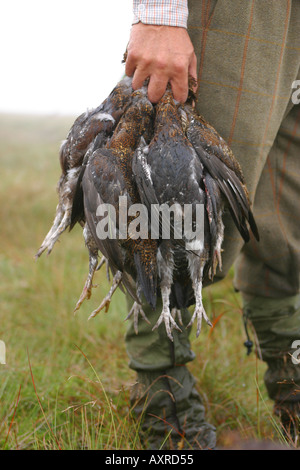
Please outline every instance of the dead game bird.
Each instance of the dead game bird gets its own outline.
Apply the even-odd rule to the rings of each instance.
[[[206,193],[202,184],[203,174],[203,167],[193,147],[183,132],[181,118],[174,100],[171,90],[168,90],[156,107],[156,115],[154,129],[154,136],[148,146],[143,143],[136,152],[133,169],[138,186],[141,199],[150,211],[151,206],[157,204],[175,208],[184,223],[184,209],[187,204],[191,206],[194,214],[195,214],[197,204],[204,205],[206,201]],[[208,324],[210,324],[202,303],[202,280],[205,266],[210,260],[211,241],[208,230],[206,237],[200,241],[200,246],[192,250],[185,249],[185,244],[192,242],[193,238],[188,238],[184,233],[182,238],[160,239],[157,254],[157,262],[160,288],[163,306],[162,311],[155,328],[164,322],[168,336],[172,340],[172,328],[180,329],[171,313],[170,298],[175,274],[177,278],[183,280],[187,277],[191,280],[195,301],[195,307],[192,322],[197,318],[197,331],[199,335],[203,317]],[[185,262],[185,269],[178,274],[175,267]],[[182,305],[177,304],[172,306],[181,309]],[[191,220],[193,226],[196,220]],[[219,230],[223,229],[221,224]]]
[[[211,126],[206,125],[191,107],[180,106],[174,100],[170,89],[165,94],[156,107],[156,115],[154,129],[154,136],[149,145],[142,141],[135,155],[133,168],[141,199],[148,209],[157,204],[174,208],[185,223],[185,208],[188,204],[192,209],[189,234],[183,233],[181,238],[159,239],[157,254],[157,265],[163,308],[155,328],[164,322],[168,336],[172,340],[172,328],[180,329],[173,317],[172,308],[180,309],[194,303],[195,307],[189,326],[196,320],[197,326],[197,337],[200,332],[203,319],[211,326],[202,303],[202,286],[204,277],[213,277],[218,263],[221,267],[221,249],[224,233],[222,214],[226,204],[245,242],[249,240],[248,222],[255,236],[259,238],[251,210],[247,192],[241,170],[232,153]],[[202,214],[203,237],[194,244],[192,235],[198,222],[195,218],[197,205],[202,205],[204,210]],[[185,294],[193,292],[193,298]]]
[[[70,130],[66,139],[61,145],[59,157],[62,173],[58,183],[57,189],[59,201],[56,210],[56,214],[52,226],[44,240],[36,255],[37,259],[46,249],[49,255],[54,245],[64,231],[68,228],[70,224],[73,199],[78,177],[80,173],[84,157],[89,148],[97,137],[98,146],[105,145],[107,138],[111,135],[121,116],[128,102],[132,91],[130,78],[124,78],[113,90],[107,99],[99,106],[92,110],[88,110],[77,118]]]
[[[50,254],[54,245],[64,231],[68,228],[72,228],[77,221],[82,225],[85,243],[89,254],[89,272],[83,289],[74,311],[79,309],[85,299],[89,299],[91,295],[93,277],[96,270],[103,265],[104,258],[98,263],[98,250],[90,231],[82,215],[84,209],[80,205],[82,197],[76,190],[78,186],[78,179],[82,179],[83,170],[93,152],[106,144],[128,104],[132,92],[131,79],[127,77],[118,83],[104,102],[96,108],[85,112],[76,119],[69,132],[67,138],[63,142],[60,149],[59,157],[62,173],[58,183],[57,189],[59,201],[56,210],[56,214],[52,226],[37,253],[36,258],[40,257],[45,250]],[[77,219],[71,225],[72,210],[77,212]]]
[[[141,293],[154,308],[156,303],[156,258],[157,244],[155,240],[147,239],[133,239],[126,233],[126,237],[120,237],[119,217],[120,203],[120,197],[126,200],[127,208],[141,202],[132,173],[132,158],[135,150],[141,138],[149,141],[152,131],[154,110],[152,105],[146,97],[146,88],[132,93],[129,105],[120,120],[112,136],[104,147],[98,149],[92,153],[83,171],[81,186],[83,198],[84,217],[97,247],[106,258],[113,273],[113,288],[100,305],[90,316],[94,317],[102,308],[108,308],[112,296],[118,286],[122,284],[131,295],[135,301],[132,313],[136,321],[138,313],[144,316],[141,306]],[[116,224],[111,228],[116,232],[114,237],[101,238],[97,232],[98,225],[104,217],[99,214],[99,208],[104,204],[108,204],[115,210]],[[71,214],[75,221],[77,217],[76,211]],[[128,225],[134,218],[128,217]]]

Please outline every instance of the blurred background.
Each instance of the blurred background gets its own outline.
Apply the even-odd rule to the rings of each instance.
[[[47,113],[79,114],[88,108],[97,106],[107,95],[125,71],[121,61],[129,38],[132,16],[132,0],[87,0],[83,2],[79,0],[11,0],[7,2],[2,1],[0,7],[1,80],[0,93],[0,112]]]

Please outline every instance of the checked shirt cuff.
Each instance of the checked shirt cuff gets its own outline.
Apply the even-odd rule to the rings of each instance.
[[[176,26],[187,28],[188,11],[187,0],[133,0],[133,14],[134,12],[133,24],[140,22],[146,24]]]

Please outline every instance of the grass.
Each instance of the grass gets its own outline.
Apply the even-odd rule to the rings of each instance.
[[[0,158],[1,172],[0,205],[1,209],[0,294],[1,298],[0,321],[0,339],[6,344],[6,365],[0,365],[0,449],[30,449],[37,450],[60,449],[144,449],[139,437],[139,423],[133,420],[130,402],[130,388],[135,380],[135,373],[128,368],[124,338],[127,326],[123,320],[126,316],[125,296],[120,292],[116,293],[108,313],[101,313],[93,320],[87,321],[89,314],[99,303],[109,286],[104,272],[97,273],[98,288],[74,317],[73,310],[82,288],[87,271],[87,254],[79,226],[69,234],[64,234],[49,257],[44,255],[37,263],[33,258],[52,222],[57,201],[55,189],[60,173],[57,155],[59,147],[73,121],[74,117],[2,115],[0,119]],[[206,327],[198,339],[192,333],[192,347],[198,356],[189,367],[196,378],[206,406],[208,420],[218,428],[219,445],[227,445],[230,432],[236,432],[241,439],[256,439],[283,440],[272,415],[272,402],[268,399],[263,383],[265,365],[257,360],[254,354],[247,356],[243,344],[245,338],[241,317],[240,297],[232,289],[232,273],[225,281],[204,291],[204,299],[209,316],[215,320],[215,327],[210,332]]]

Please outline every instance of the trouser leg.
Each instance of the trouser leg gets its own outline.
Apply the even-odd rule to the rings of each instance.
[[[218,272],[216,280],[223,278],[238,257],[235,269],[235,287],[244,294],[245,312],[251,319],[256,329],[263,358],[268,364],[265,381],[270,397],[276,401],[276,407],[283,403],[297,408],[299,401],[299,366],[290,360],[292,340],[300,339],[299,324],[299,310],[296,296],[299,292],[299,246],[300,242],[299,191],[300,186],[299,105],[295,105],[291,99],[293,81],[299,80],[299,46],[298,42],[300,6],[299,2],[280,2],[228,0],[202,1],[200,6],[198,0],[188,0],[192,13],[189,20],[189,31],[198,57],[198,110],[219,132],[230,145],[244,172],[251,199],[254,203],[254,213],[260,233],[260,242],[251,239],[250,244],[244,245],[230,217],[225,214],[225,237],[223,245],[223,272]]]
[[[205,449],[215,448],[216,438],[215,428],[206,422],[204,405],[195,385],[195,379],[185,365],[196,357],[190,348],[189,333],[185,326],[189,323],[190,315],[188,311],[182,311],[183,324],[181,333],[177,331],[172,332],[174,340],[173,342],[167,337],[164,324],[152,331],[161,311],[160,301],[155,312],[150,307],[144,306],[144,310],[151,324],[149,326],[143,319],[139,323],[139,334],[135,333],[132,324],[128,330],[126,336],[127,351],[130,361],[128,365],[137,372],[137,382],[133,388],[131,399],[134,412],[141,421],[141,428],[146,446],[152,449],[180,449],[184,448]]]
[[[300,261],[300,207],[299,203],[300,173],[299,165],[300,149],[298,133],[300,126],[300,108],[295,105],[284,119],[269,155],[268,159],[257,188],[255,200],[257,219],[262,235],[260,244],[253,242],[244,247],[236,265],[235,280],[236,287],[243,292],[245,315],[251,319],[257,335],[261,360],[267,361],[268,367],[265,376],[265,384],[269,395],[275,402],[275,413],[280,416],[284,425],[294,435],[300,415],[300,363],[293,360],[294,349],[293,345],[300,340],[300,306],[299,285]]]
[[[234,287],[246,294],[269,298],[285,298],[295,295],[299,292],[300,260],[300,206],[299,202],[300,190],[300,105],[293,107],[283,121],[270,151],[256,190],[255,199],[255,214],[261,240],[257,243],[253,240],[244,246],[236,264]]]
[[[300,329],[300,295],[277,299],[255,296],[244,296],[243,300],[244,306],[244,314],[246,321],[250,320],[254,327],[258,342],[257,347],[257,353],[259,357],[267,363],[268,367],[264,376],[264,382],[270,398],[275,401],[274,408],[275,414],[279,416],[286,432],[294,438],[298,430],[300,415],[300,363],[297,348],[299,349]]]

